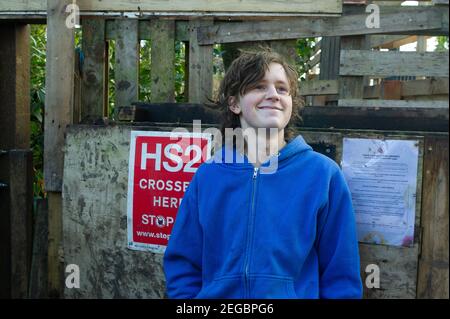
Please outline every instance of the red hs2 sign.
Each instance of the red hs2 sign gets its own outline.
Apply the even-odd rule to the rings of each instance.
[[[195,133],[139,131],[132,131],[130,146],[127,218],[128,226],[128,248],[138,250],[146,250],[159,253],[164,253],[176,218],[176,214],[184,194],[193,176],[200,164],[207,160],[210,156],[211,148],[211,134]]]

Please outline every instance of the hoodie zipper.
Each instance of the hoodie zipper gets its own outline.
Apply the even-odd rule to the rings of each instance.
[[[247,238],[246,257],[244,267],[244,273],[245,289],[244,294],[245,292],[244,298],[249,298],[249,260],[250,248],[253,235],[253,228],[255,204],[256,183],[259,170],[259,168],[255,167],[253,172],[252,179],[252,188],[251,205],[251,209],[249,219],[247,234]]]

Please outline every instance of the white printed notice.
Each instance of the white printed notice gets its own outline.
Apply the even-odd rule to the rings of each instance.
[[[343,145],[342,169],[350,189],[355,213],[359,242],[409,247],[413,245],[414,239],[414,228],[416,201],[418,158],[418,141],[410,140],[388,140],[349,138],[344,138]]]

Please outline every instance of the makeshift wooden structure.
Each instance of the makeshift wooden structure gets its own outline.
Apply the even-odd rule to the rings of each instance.
[[[11,1],[0,3],[0,33],[5,35],[0,42],[0,121],[2,133],[0,140],[0,205],[6,212],[2,217],[2,283],[2,296],[23,297],[28,295],[29,270],[31,242],[30,196],[29,139],[28,89],[29,74],[28,23],[47,23],[48,36],[47,49],[45,130],[45,185],[48,195],[48,288],[47,296],[56,297],[164,297],[164,285],[160,255],[126,250],[126,208],[127,162],[130,125],[67,127],[71,124],[97,122],[108,114],[108,40],[116,41],[115,72],[115,102],[118,120],[140,121],[136,116],[139,107],[131,105],[138,100],[139,40],[152,39],[152,103],[174,103],[174,41],[186,43],[186,86],[189,103],[203,103],[212,93],[212,50],[215,43],[240,43],[251,46],[263,41],[292,60],[296,54],[291,41],[304,37],[321,37],[320,50],[311,61],[311,65],[320,64],[320,78],[300,83],[300,89],[311,105],[304,110],[304,127],[298,130],[312,143],[323,142],[334,147],[338,155],[342,136],[416,137],[421,141],[420,174],[422,196],[418,199],[414,247],[399,249],[385,246],[361,245],[362,263],[377,263],[381,265],[382,289],[365,291],[365,296],[372,298],[448,298],[448,100],[448,52],[382,52],[371,48],[396,47],[412,36],[448,35],[448,1],[428,1],[428,6],[400,7],[398,1],[382,1],[379,28],[367,28],[366,0],[352,5],[341,1],[284,1],[283,5],[269,1],[262,7],[259,0],[221,1],[212,9],[205,0],[155,2],[147,1],[75,1],[81,11],[83,65],[79,83],[74,75],[77,58],[74,49],[74,30],[66,26],[72,1],[64,0]],[[187,126],[194,118],[187,116],[181,121],[177,115],[184,112],[179,107],[172,118],[171,111],[145,116],[139,126],[145,129],[165,130],[180,124]],[[82,274],[81,289],[64,289],[64,267],[71,263],[79,264]],[[393,76],[419,76],[425,79],[392,82],[380,81],[378,85],[369,86],[369,78],[384,78]]]

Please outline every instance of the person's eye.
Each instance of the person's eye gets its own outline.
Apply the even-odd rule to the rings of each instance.
[[[288,94],[289,92],[288,88],[282,86],[277,88],[278,93],[283,94]]]
[[[262,84],[259,84],[255,86],[255,89],[258,90],[265,90],[266,86]]]

